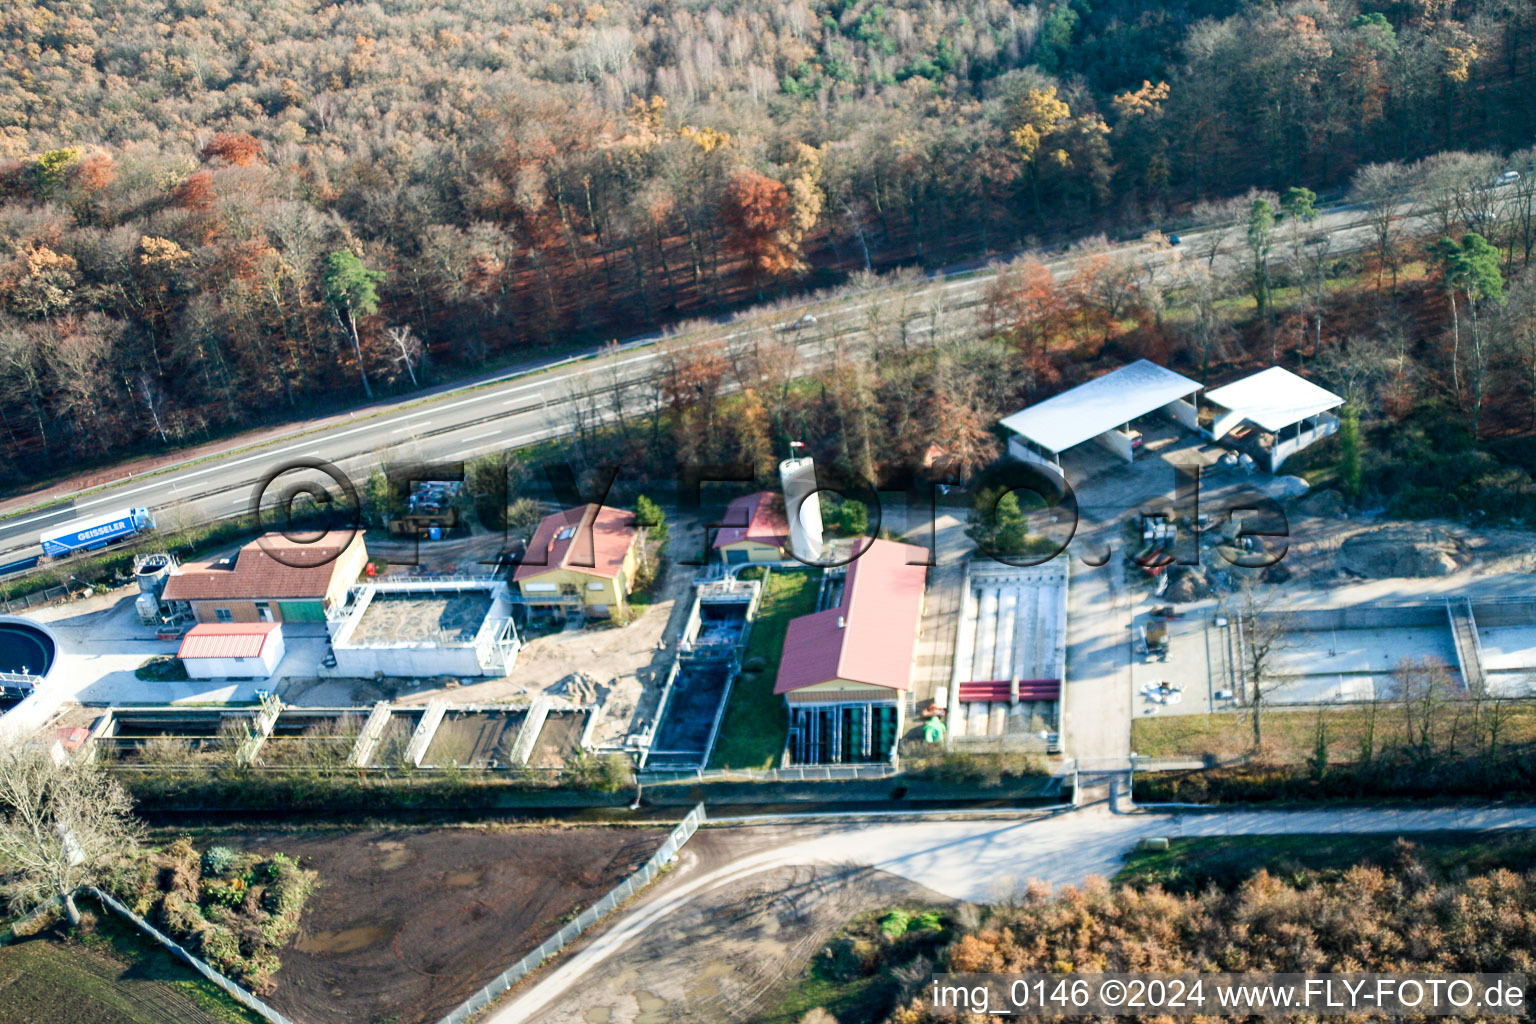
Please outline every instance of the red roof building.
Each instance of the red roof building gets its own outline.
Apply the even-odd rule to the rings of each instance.
[[[781,560],[790,535],[783,495],[777,492],[764,491],[736,498],[728,506],[712,546],[719,553],[721,560],[730,564]]]
[[[260,657],[264,649],[281,627],[279,623],[206,623],[193,626],[183,638],[178,654],[178,658],[249,658]]]
[[[589,503],[553,514],[542,519],[529,543],[522,562],[515,567],[512,577],[528,605],[557,607],[578,606],[588,615],[610,615],[625,607],[639,565],[637,547],[640,532],[632,512]]]
[[[275,532],[244,544],[232,559],[187,564],[167,579],[161,599],[170,602],[188,602],[198,622],[324,621],[328,612],[344,604],[349,587],[358,579],[368,559],[362,532],[349,530],[328,532],[311,543],[294,542]]]
[[[223,623],[201,623],[192,627],[183,638],[177,655],[189,677],[197,679],[270,677],[286,654],[281,622],[228,622]]]
[[[927,552],[919,546],[876,539],[849,565],[839,605],[789,622],[775,691],[792,703],[830,703],[895,699],[909,687],[923,609]]]

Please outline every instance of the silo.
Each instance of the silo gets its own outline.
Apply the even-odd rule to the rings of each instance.
[[[165,553],[140,556],[135,559],[135,576],[141,594],[147,595],[158,601],[162,594],[173,564],[172,556]]]
[[[155,553],[135,556],[134,572],[140,593],[134,604],[141,623],[157,624],[161,617],[161,597],[168,578],[177,562],[170,553]]]
[[[820,560],[823,552],[823,529],[814,463],[810,457],[789,458],[780,463],[779,469],[790,533],[790,551],[801,561],[814,563]]]

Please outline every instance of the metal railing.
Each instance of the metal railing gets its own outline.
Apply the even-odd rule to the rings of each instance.
[[[889,778],[902,772],[899,764],[880,762],[855,764],[799,765],[770,769],[724,769],[656,770],[641,773],[641,780],[649,784],[688,780],[738,779],[756,781],[821,781]]]
[[[693,835],[706,818],[703,803],[695,806],[676,827],[648,861],[596,903],[583,912],[444,1017],[438,1024],[461,1024],[481,1011],[518,981],[537,968],[651,881]]]

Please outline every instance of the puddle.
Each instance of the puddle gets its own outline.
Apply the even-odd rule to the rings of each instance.
[[[589,1008],[583,1015],[583,1020],[588,1024],[610,1024],[612,1017],[612,1007],[606,1006]]]
[[[484,875],[483,869],[473,869],[448,872],[445,876],[446,885],[459,888],[470,888],[480,884]]]
[[[295,948],[308,953],[323,954],[344,954],[365,949],[390,937],[396,930],[395,921],[374,925],[362,926],[335,932],[320,931],[301,935],[294,943]]]
[[[694,982],[685,993],[689,1004],[697,1004],[721,995],[719,979],[731,975],[734,971],[732,965],[724,961],[710,961],[700,970],[694,973]]]
[[[398,841],[385,840],[375,843],[376,849],[382,854],[378,866],[380,870],[395,870],[410,864],[416,859],[414,854],[407,850],[404,843]]]
[[[634,994],[639,1011],[634,1020],[634,1024],[667,1024],[667,1018],[665,1012],[668,1005],[667,1001],[646,990],[637,990]]]

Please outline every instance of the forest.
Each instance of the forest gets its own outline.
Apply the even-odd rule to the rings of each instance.
[[[918,1024],[955,1019],[984,1024],[1011,1019],[1001,1014],[959,1014],[933,1007],[929,980],[950,971],[964,974],[1231,973],[1264,972],[1295,973],[1509,973],[1529,971],[1536,877],[1527,871],[1529,844],[1484,837],[1434,838],[1424,845],[1384,837],[1314,836],[1179,839],[1174,854],[1134,854],[1114,884],[1097,877],[1059,890],[1035,882],[990,907],[962,905],[949,912],[916,915],[902,909],[858,919],[823,949],[810,968],[821,1006],[799,1017],[801,1024],[831,1024],[883,1020],[888,1024]],[[1146,1012],[1115,1018],[1132,1021],[1167,1021],[1175,1017]],[[1061,1021],[1102,1020],[1068,1011]],[[1205,1019],[1239,1019],[1213,1009]],[[1482,1020],[1515,1019],[1489,1012]]]
[[[595,342],[902,265],[936,266],[1097,232],[1129,238],[1251,189],[1344,189],[1370,166],[1406,168],[1444,151],[1484,152],[1495,167],[1536,138],[1536,10],[1524,0],[1079,0],[1025,4],[988,0],[640,4],[463,0],[332,5],[303,0],[23,0],[0,11],[0,481],[11,486],[61,467],[178,446],[462,374],[527,353]],[[1051,383],[1047,373],[1020,366],[1022,390]]]

